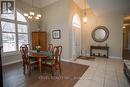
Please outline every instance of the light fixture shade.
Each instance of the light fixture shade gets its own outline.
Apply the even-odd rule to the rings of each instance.
[[[32,16],[28,16],[28,19],[32,19]]]
[[[37,14],[37,17],[41,17],[42,15],[41,14]]]
[[[36,15],[35,19],[39,19],[38,15],[37,17]]]
[[[123,24],[123,28],[126,28],[125,24],[124,26]]]
[[[24,16],[27,16],[25,17],[30,16],[26,13],[24,13]]]
[[[87,17],[85,16],[83,19],[83,23],[85,23],[86,25],[87,21]]]
[[[35,14],[35,13],[31,11],[29,14],[32,16],[36,15]]]

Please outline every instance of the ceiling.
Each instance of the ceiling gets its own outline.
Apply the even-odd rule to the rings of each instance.
[[[124,16],[124,20],[130,20],[130,16],[126,16],[125,18]]]
[[[107,13],[107,14],[110,13],[115,12],[113,13],[118,13],[119,12],[123,14],[128,14],[126,13],[130,12],[130,0],[88,0],[88,3],[95,14],[95,15],[99,16],[100,14],[100,16]]]
[[[35,4],[33,4],[35,7],[42,8],[57,1],[59,0],[33,0],[33,3]],[[72,0],[82,9],[84,9],[85,5],[84,2],[85,4],[85,0]],[[32,0],[23,0],[24,2],[30,4],[31,5],[32,4]],[[90,5],[86,4],[86,7],[89,8],[89,6]]]
[[[82,9],[84,9],[86,7],[86,8],[90,8],[89,3],[88,5],[87,0],[72,0]],[[86,5],[85,4],[86,2]]]
[[[112,12],[117,13],[119,12],[123,14],[129,14],[130,12],[130,0],[86,0],[86,4],[87,2],[86,6],[87,8],[91,8],[95,14],[96,16],[100,16],[104,14],[107,14]],[[59,0],[33,0],[34,4],[35,7],[42,8]],[[79,7],[83,9],[84,7],[85,0],[73,0]],[[32,0],[22,0],[25,2],[31,5]]]
[[[33,0],[33,4],[35,7],[42,8],[57,1],[59,0]],[[27,3],[31,5],[32,4],[32,0],[21,0],[24,1],[26,3]]]

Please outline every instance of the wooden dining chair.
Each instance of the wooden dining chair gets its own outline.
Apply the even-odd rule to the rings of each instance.
[[[52,77],[54,74],[54,69],[58,70],[57,69],[57,66],[59,66],[59,70],[61,74],[61,56],[62,50],[62,46],[55,46],[53,49],[51,58],[48,59],[42,62],[43,65],[46,66],[51,67]]]
[[[31,45],[30,44],[26,44],[28,48],[28,50],[32,50]]]
[[[44,55],[48,56],[48,60],[52,54],[53,48],[53,44],[48,44],[47,49],[46,53],[45,51],[44,54]],[[42,61],[45,61],[45,59],[42,59]],[[47,59],[46,58],[46,60],[47,60]]]
[[[25,45],[20,46],[20,51],[22,56],[23,62],[23,68],[24,72],[23,70],[24,74],[25,74],[26,69],[29,73],[29,76],[31,74],[31,70],[32,66],[35,66],[33,65],[38,64],[38,61],[32,60],[30,60],[29,53],[29,51],[27,50],[29,50],[27,46],[28,45],[23,44]]]
[[[28,51],[31,51],[32,49],[30,44],[24,44],[28,47]],[[36,58],[29,56],[30,60],[33,61],[38,61],[37,58]]]
[[[58,55],[59,59],[58,57],[59,61],[58,59],[59,63],[59,67],[60,73],[62,73],[61,70],[61,58],[62,50],[62,46],[58,46],[58,51],[59,49],[58,53],[59,51]]]
[[[48,44],[47,51],[53,51],[53,44]]]

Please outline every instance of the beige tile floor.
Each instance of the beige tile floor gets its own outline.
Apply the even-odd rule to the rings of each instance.
[[[90,66],[80,79],[76,84],[74,87],[130,87],[130,85],[127,80],[127,79],[124,74],[123,71],[123,62],[122,60],[114,59],[98,58],[97,57],[94,61],[90,61],[86,60],[78,59],[75,61],[72,62],[85,65],[89,65]]]

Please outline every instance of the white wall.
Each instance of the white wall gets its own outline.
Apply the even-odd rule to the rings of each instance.
[[[48,32],[47,34],[48,34],[47,40],[48,38],[48,43],[51,43],[55,45],[62,45],[63,47],[63,53],[62,58],[68,60],[72,59],[71,58],[72,46],[71,47],[72,43],[71,39],[72,35],[71,37],[72,29],[72,21],[73,15],[77,13],[81,17],[82,12],[80,10],[75,4],[73,1],[74,0],[60,0],[44,8],[43,9],[43,14],[44,18],[43,19],[42,30],[44,30]],[[52,39],[52,31],[55,30],[61,30],[61,39]]]
[[[73,0],[60,0],[56,2],[43,8],[43,20],[41,25],[42,27],[42,31],[47,31],[48,43],[53,43],[55,45],[62,45],[63,47],[63,53],[62,58],[67,59],[65,60],[69,60],[71,57],[71,39],[72,23],[72,19],[74,14],[77,13],[78,13],[81,18],[82,11],[81,13],[80,10],[74,3]],[[12,53],[5,56],[5,54],[2,59],[3,64],[5,65],[11,63],[16,62],[20,60],[21,60],[21,55],[18,53]],[[29,6],[29,5],[25,3],[20,0],[16,0],[16,9],[22,13],[25,12],[29,12],[31,8],[31,6]],[[30,34],[29,36],[30,40],[30,44],[31,42],[31,33],[32,31],[36,31],[39,30],[36,22],[27,21],[29,22],[29,28]],[[61,30],[61,39],[52,39],[52,35],[51,34],[52,30],[58,30],[56,29]],[[39,10],[37,9],[39,8],[35,8],[35,11]]]
[[[73,17],[76,14],[79,15],[80,18],[80,22],[81,22],[81,28],[80,29],[81,29],[81,34],[82,34],[82,28],[83,28],[82,17],[83,15],[82,9],[79,8],[79,7],[76,5],[76,3],[74,3],[74,0],[69,0],[70,10],[69,10],[69,22],[68,22],[68,25],[69,25],[69,30],[68,33],[69,33],[69,57],[72,58],[72,20],[73,20]],[[82,42],[82,38],[81,38],[81,42]],[[81,52],[81,50],[78,51]],[[81,37],[82,37],[82,36]],[[82,49],[82,48],[81,48]]]
[[[44,9],[43,7],[43,17],[44,15],[43,22],[43,26],[42,26],[43,28],[41,29],[47,31],[48,37],[47,36],[48,42],[48,43],[52,43],[54,45],[62,45],[63,47],[63,53],[62,58],[64,58],[68,59],[69,57],[69,37],[68,28],[69,30],[68,26],[69,10],[69,5],[68,0],[58,0],[58,1],[50,5],[45,7]],[[61,30],[61,39],[52,39],[52,31],[55,30]]]
[[[123,19],[122,21],[123,15],[120,13],[109,13],[96,17],[93,13],[91,9],[87,11],[88,19],[87,25],[86,25],[82,23],[82,28],[81,26],[82,32],[82,49],[86,49],[87,52],[85,53],[87,54],[89,53],[90,45],[104,45],[107,43],[110,48],[110,56],[115,57],[122,57],[122,38],[123,36],[122,31]],[[71,59],[72,49],[71,42],[72,42],[71,38],[72,28],[72,19],[74,14],[77,13],[81,18],[81,23],[82,21],[82,16],[83,18],[82,11],[78,6],[77,8],[76,4],[72,1],[74,0],[58,0],[58,1],[50,5],[49,5],[42,9],[43,17],[42,27],[42,31],[47,31],[47,35],[48,43],[51,43],[55,45],[62,45],[63,47],[63,53],[62,58],[66,59],[67,60]],[[92,40],[91,33],[94,28],[99,25],[103,25],[106,26],[109,30],[110,34],[108,40],[102,43],[98,43]],[[21,11],[27,12],[30,11],[31,7],[20,0],[16,0],[16,8],[20,10]],[[4,64],[8,64],[10,62],[16,61],[22,58],[21,57],[19,54],[17,56],[15,53],[11,56],[4,56],[2,60]],[[52,39],[52,34],[51,36],[52,30],[61,30],[61,39]],[[38,28],[36,22],[29,22],[29,30],[31,31],[29,32],[38,30]],[[31,37],[31,33],[30,34],[30,38],[32,38]],[[31,40],[32,39],[30,39],[30,44],[31,42]]]
[[[87,54],[90,54],[90,45],[102,45],[100,46],[104,45],[105,46],[106,42],[107,44],[110,48],[110,52],[109,56],[113,58],[122,58],[122,49],[123,33],[123,28],[122,30],[123,22],[123,15],[120,13],[112,13],[106,14],[96,17],[93,13],[91,9],[89,9],[87,14],[88,16],[88,21],[86,26],[87,27],[83,29],[83,43],[82,41],[83,49],[84,47],[87,51]],[[104,42],[96,42],[92,39],[91,34],[93,30],[96,26],[100,26],[98,25],[102,25],[107,27],[109,31],[109,35],[108,39]]]

